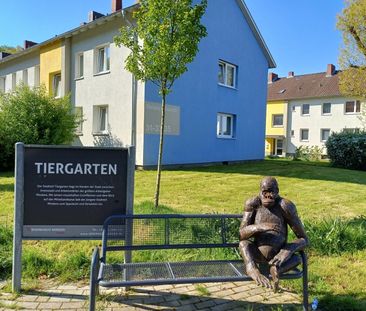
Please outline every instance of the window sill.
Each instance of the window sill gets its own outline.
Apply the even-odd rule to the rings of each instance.
[[[235,87],[220,83],[218,83],[219,86],[231,89],[236,90],[238,89]]]
[[[310,114],[301,114],[301,116],[306,117],[310,117]]]
[[[309,140],[300,140],[300,142],[309,142]]]
[[[322,113],[322,116],[332,116],[332,114],[330,113]]]
[[[85,79],[84,78],[84,76],[80,77],[75,77],[74,81],[77,81]]]
[[[111,73],[110,72],[110,70],[106,70],[108,71],[104,71],[95,73],[94,74],[93,76],[99,76],[107,74]]]
[[[348,115],[359,115],[362,113],[358,112],[346,112],[343,114]]]
[[[83,136],[83,133],[81,132],[77,132],[76,131],[75,136],[79,136],[77,137],[82,136]]]
[[[274,125],[271,127],[276,128],[282,128],[285,126],[281,125]]]
[[[92,135],[95,136],[109,136],[109,133],[107,132],[93,132]]]
[[[215,137],[218,139],[231,140],[236,140],[236,138],[234,137],[230,137],[220,136]]]

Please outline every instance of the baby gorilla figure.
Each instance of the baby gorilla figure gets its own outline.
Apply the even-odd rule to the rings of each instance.
[[[244,215],[240,227],[240,240],[239,249],[244,261],[246,272],[257,284],[268,288],[272,288],[277,292],[279,283],[279,275],[297,266],[301,261],[300,257],[294,252],[304,249],[308,244],[308,239],[303,226],[297,214],[295,205],[290,201],[280,197],[278,184],[275,178],[271,177],[266,177],[260,182],[260,195],[246,201]],[[288,229],[287,224],[296,235],[297,239],[288,244],[287,239]],[[273,286],[269,280],[261,271],[260,266],[264,266],[270,272],[273,283]]]

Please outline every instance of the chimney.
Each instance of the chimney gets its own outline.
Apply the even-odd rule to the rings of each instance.
[[[32,41],[26,40],[24,42],[24,49],[27,49],[33,46],[39,44],[37,43]]]
[[[278,75],[272,72],[271,71],[268,75],[268,83],[272,83],[276,81],[278,79]]]
[[[1,60],[6,57],[10,55],[11,55],[11,53],[1,52],[0,53],[0,60]]]
[[[335,73],[335,66],[332,64],[328,64],[327,67],[326,76],[329,77],[334,75]]]
[[[294,77],[294,73],[295,72],[292,71],[288,72],[288,77],[286,78],[293,78]]]
[[[112,0],[112,13],[114,13],[121,10],[122,8],[122,0]]]
[[[94,11],[90,11],[88,14],[88,22],[91,22],[99,18],[104,16],[104,15],[98,12]]]

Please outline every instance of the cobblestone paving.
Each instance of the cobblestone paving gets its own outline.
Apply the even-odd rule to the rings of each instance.
[[[210,310],[215,311],[238,310],[302,310],[300,296],[285,290],[276,293],[258,286],[251,282],[236,282],[232,283],[216,283],[171,285],[144,287],[135,287],[126,293],[121,289],[106,290],[102,288],[97,301],[97,310],[115,311],[140,310],[174,310],[181,311]],[[88,309],[88,286],[65,285],[58,285],[47,282],[42,282],[39,289],[26,291],[19,295],[15,296],[0,290],[0,310],[41,310],[46,311],[51,310],[74,311]]]

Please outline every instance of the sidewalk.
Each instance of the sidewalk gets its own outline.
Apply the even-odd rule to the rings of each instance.
[[[277,294],[267,289],[258,286],[252,282],[235,282],[233,283],[214,283],[136,287],[125,293],[121,290],[102,290],[97,302],[97,310],[115,311],[140,310],[177,310],[181,311],[210,310],[215,311],[238,310],[302,310],[301,297],[288,291],[282,290]],[[0,310],[52,310],[75,311],[88,309],[88,286],[64,285],[58,285],[43,281],[40,289],[25,292],[18,296],[0,291]]]

